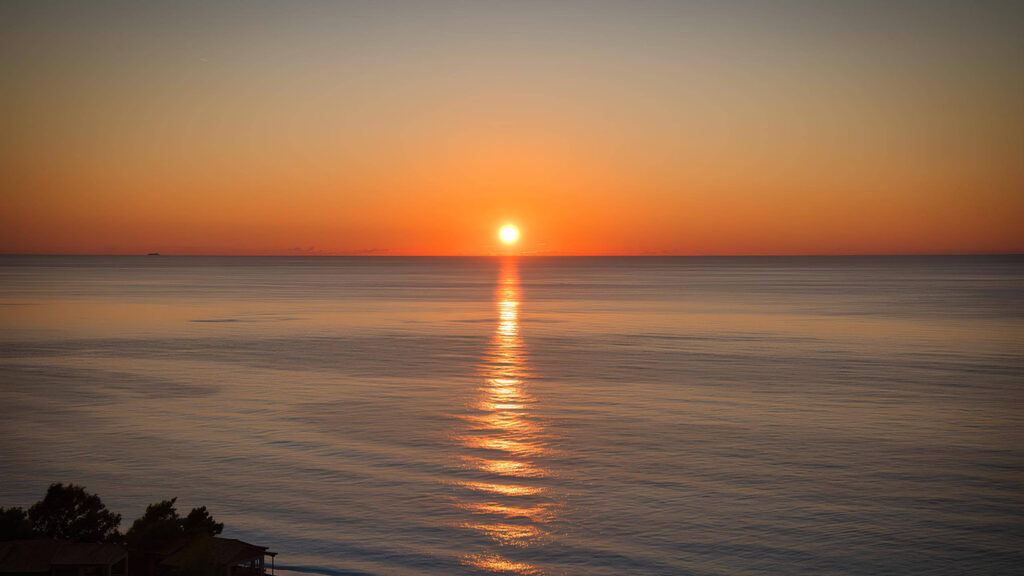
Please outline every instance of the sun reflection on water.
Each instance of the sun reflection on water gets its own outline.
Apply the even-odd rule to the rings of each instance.
[[[478,554],[466,556],[463,560],[466,564],[485,570],[493,572],[502,572],[526,575],[537,575],[542,573],[539,570],[527,563],[511,561],[495,554]]]
[[[531,486],[525,486],[510,484],[503,484],[480,482],[461,481],[455,483],[458,485],[474,491],[507,496],[531,496],[539,494],[543,492],[543,488]]]
[[[471,515],[461,526],[484,536],[495,544],[495,548],[462,557],[465,564],[485,571],[518,574],[542,574],[538,567],[508,558],[501,553],[513,549],[522,550],[542,543],[548,534],[546,525],[554,520],[555,506],[544,498],[545,488],[536,484],[539,480],[550,476],[541,459],[551,451],[542,426],[531,413],[536,402],[526,390],[527,366],[520,330],[521,292],[516,259],[502,260],[499,282],[495,295],[497,324],[482,367],[480,393],[462,419],[463,424],[456,437],[464,452],[460,457],[463,469],[480,479],[458,481],[454,484],[461,488],[455,507]]]

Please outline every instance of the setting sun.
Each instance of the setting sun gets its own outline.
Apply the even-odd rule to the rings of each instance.
[[[519,231],[514,225],[506,225],[500,229],[499,236],[502,242],[506,244],[513,244],[519,239]]]

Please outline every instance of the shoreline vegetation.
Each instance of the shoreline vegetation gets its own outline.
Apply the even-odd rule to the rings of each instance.
[[[205,506],[193,508],[184,516],[178,514],[175,497],[149,505],[124,534],[119,531],[122,516],[107,509],[98,495],[87,492],[84,487],[73,484],[54,483],[50,485],[44,497],[26,510],[20,507],[0,508],[0,572],[39,573],[76,573],[80,570],[112,576],[199,576],[230,575],[261,576],[266,573],[263,556],[277,556],[265,547],[220,537],[225,524],[216,522]]]

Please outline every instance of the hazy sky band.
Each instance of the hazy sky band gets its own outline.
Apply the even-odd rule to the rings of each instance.
[[[481,254],[497,249],[496,229],[507,220],[520,224],[524,252],[728,254],[732,253],[1024,252],[1024,36],[1022,3],[862,2],[261,2],[89,3],[6,2],[0,7],[3,129],[0,133],[0,252],[123,253],[158,251],[189,253],[339,253],[371,250],[423,254]]]

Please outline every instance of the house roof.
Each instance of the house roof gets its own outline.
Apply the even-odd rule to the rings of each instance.
[[[215,537],[215,555],[217,564],[232,565],[246,561],[256,557],[261,557],[267,552],[267,547],[254,545],[235,539],[231,539]]]
[[[23,572],[49,572],[51,566],[70,565],[112,565],[126,557],[127,551],[123,545],[104,543],[87,543],[48,539],[36,539],[34,540],[19,540],[0,543],[0,573]]]
[[[266,547],[254,545],[235,539],[216,537],[210,539],[212,546],[213,561],[219,566],[228,566],[237,564],[261,557],[268,552]],[[178,549],[161,562],[169,566],[180,566],[188,556],[192,542],[180,541]]]

